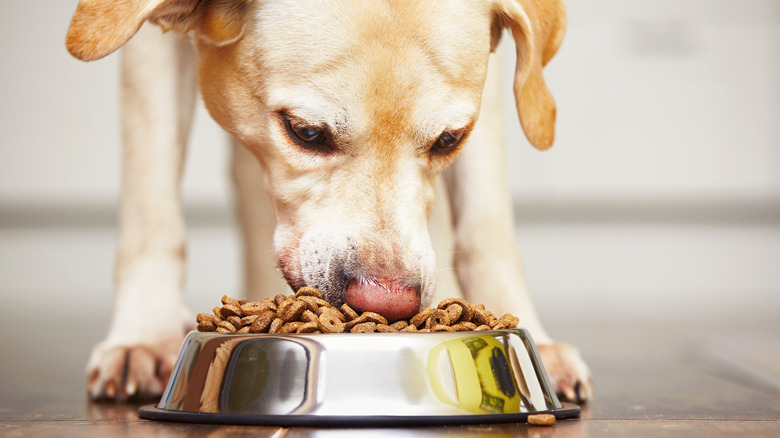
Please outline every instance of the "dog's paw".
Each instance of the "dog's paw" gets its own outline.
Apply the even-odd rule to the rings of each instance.
[[[538,345],[538,350],[551,383],[559,397],[565,400],[580,403],[585,402],[593,397],[594,388],[589,369],[581,357],[577,349],[565,343],[558,342],[554,343]]]
[[[87,393],[92,400],[111,400],[120,401],[150,399],[159,397],[166,386],[176,360],[183,336],[169,336],[160,340],[146,344],[126,345],[105,341],[94,347],[87,368]]]

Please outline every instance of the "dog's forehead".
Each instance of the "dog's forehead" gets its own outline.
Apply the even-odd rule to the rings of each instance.
[[[490,45],[491,14],[485,2],[439,0],[429,1],[344,0],[334,1],[294,0],[263,3],[256,11],[255,22],[248,36],[257,49],[257,55],[265,76],[266,92],[271,93],[269,104],[290,105],[284,100],[296,97],[309,100],[301,107],[327,109],[331,113],[382,100],[399,107],[406,105],[431,109],[443,106],[459,107],[459,113],[474,112],[465,103],[478,104]],[[361,107],[360,114],[371,113],[369,109]]]

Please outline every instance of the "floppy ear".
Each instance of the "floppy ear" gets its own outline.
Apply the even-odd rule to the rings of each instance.
[[[556,105],[543,77],[542,68],[556,52],[562,40],[565,29],[565,10],[561,0],[496,0],[496,15],[498,26],[509,28],[515,41],[517,56],[514,90],[518,115],[526,136],[532,145],[541,150],[549,148],[554,141],[556,112]],[[497,44],[501,29],[493,28],[493,43]]]
[[[184,34],[191,30],[199,37],[214,44],[223,45],[237,41],[243,34],[245,12],[251,0],[81,0],[73,16],[66,38],[67,49],[74,57],[86,61],[99,59],[115,51],[129,40],[140,28],[147,19],[160,26],[166,31],[171,30]]]

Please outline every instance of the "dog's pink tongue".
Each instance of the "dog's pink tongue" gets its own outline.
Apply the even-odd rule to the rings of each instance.
[[[362,280],[354,280],[349,282],[343,293],[343,299],[349,306],[359,312],[371,311],[380,314],[392,322],[412,316],[419,310],[420,302],[420,295],[416,287],[405,286],[392,282],[388,284]]]

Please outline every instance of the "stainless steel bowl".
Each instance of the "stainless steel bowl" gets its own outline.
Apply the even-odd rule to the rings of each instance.
[[[558,418],[577,417],[580,410],[576,405],[562,405],[552,389],[532,339],[524,329],[466,332],[346,334],[224,334],[192,332],[187,335],[171,378],[159,404],[139,409],[140,416],[147,419],[209,423],[260,424],[284,426],[307,425],[408,425],[506,422],[523,422],[531,413],[552,413]]]

